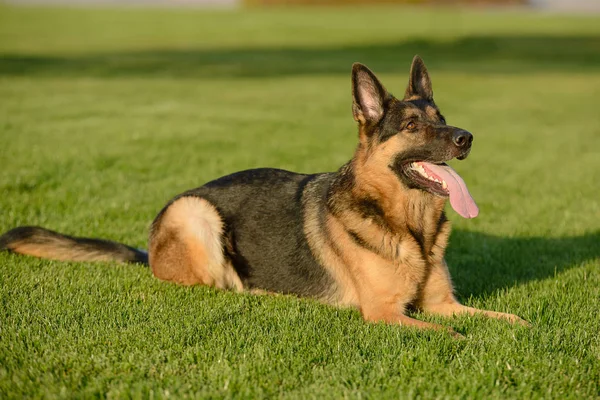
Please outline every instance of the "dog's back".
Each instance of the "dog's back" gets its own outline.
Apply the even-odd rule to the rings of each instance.
[[[310,249],[305,230],[306,206],[322,208],[325,212],[325,198],[332,174],[303,175],[276,169],[256,169],[236,173],[210,182],[203,186],[186,192],[172,200],[161,212],[152,225],[150,237],[150,259],[154,274],[162,275],[161,268],[167,268],[171,263],[170,257],[164,255],[168,243],[175,240],[173,234],[166,234],[169,224],[176,223],[175,231],[180,231],[180,223],[197,225],[189,230],[205,237],[200,231],[199,225],[208,226],[220,237],[224,255],[222,262],[230,264],[239,277],[244,289],[260,288],[268,291],[297,294],[303,296],[324,297],[332,286],[331,278]],[[196,213],[189,208],[205,210],[203,215],[197,217],[204,222],[190,220],[189,215]],[[203,283],[199,277],[195,282],[185,283]]]

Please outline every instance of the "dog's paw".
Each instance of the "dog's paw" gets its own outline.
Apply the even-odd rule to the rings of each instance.
[[[523,326],[530,328],[533,326],[531,323],[517,316],[513,316],[515,317],[515,321],[511,321],[520,325]]]
[[[466,337],[460,333],[456,331],[451,328],[448,328],[448,332],[452,338],[460,340],[466,339]]]
[[[533,326],[529,322],[514,314],[502,313],[500,316],[501,319],[505,319],[509,321],[510,323],[515,324],[521,325],[522,326],[529,327]]]

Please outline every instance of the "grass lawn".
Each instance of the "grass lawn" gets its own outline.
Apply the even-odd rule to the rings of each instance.
[[[453,398],[597,398],[600,394],[600,17],[500,12],[435,11],[397,8],[225,11],[177,9],[71,9],[0,6],[0,231],[24,224],[39,225],[71,234],[104,237],[145,248],[148,224],[171,196],[236,170],[269,166],[304,172],[332,171],[350,158],[357,140],[350,109],[350,65],[357,60],[370,66],[394,94],[404,93],[411,57],[418,52],[429,66],[438,104],[450,124],[468,128],[476,137],[470,158],[453,164],[466,181],[482,212],[475,220],[465,220],[447,208],[454,227],[447,256],[459,298],[468,305],[518,314],[533,324],[526,328],[484,318],[462,317],[448,319],[419,315],[415,317],[448,325],[467,337],[458,341],[445,334],[363,322],[358,311],[333,309],[313,301],[286,297],[241,295],[200,287],[182,287],[157,281],[145,267],[103,263],[62,263],[0,253],[0,398],[126,397]]]

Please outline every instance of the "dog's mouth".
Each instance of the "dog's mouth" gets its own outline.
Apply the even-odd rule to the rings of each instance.
[[[404,164],[403,169],[405,174],[410,181],[421,189],[438,196],[443,197],[449,197],[451,205],[455,211],[465,218],[473,218],[477,216],[479,211],[477,206],[474,200],[470,194],[464,181],[457,172],[445,163],[438,164],[424,161],[415,161]]]

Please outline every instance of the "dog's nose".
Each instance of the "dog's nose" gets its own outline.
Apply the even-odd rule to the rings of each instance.
[[[473,140],[473,136],[470,132],[462,130],[459,130],[455,131],[452,138],[455,145],[460,148],[469,148]]]

